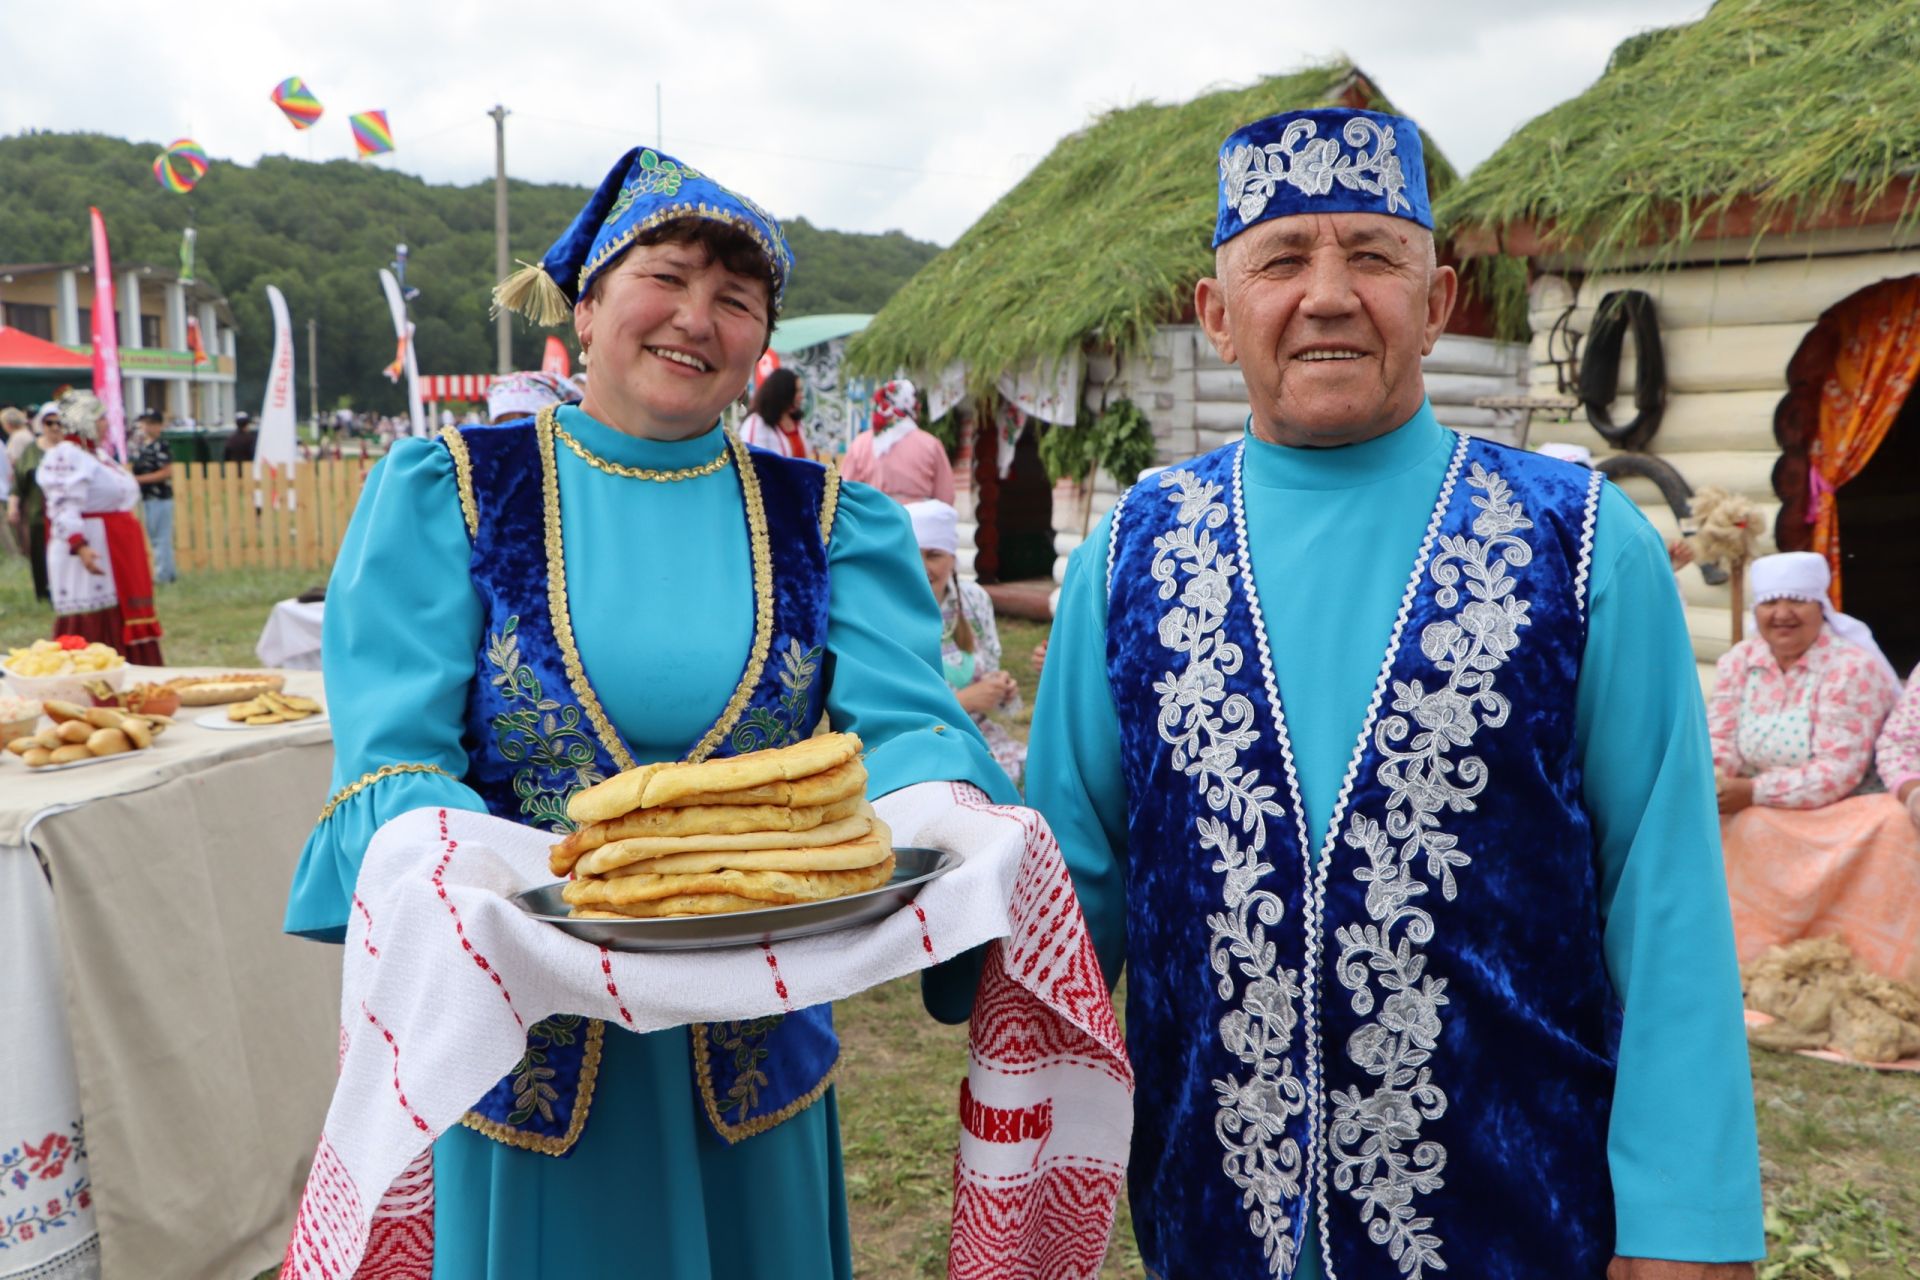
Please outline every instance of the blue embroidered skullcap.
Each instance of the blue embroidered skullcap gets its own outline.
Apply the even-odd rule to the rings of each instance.
[[[1431,230],[1433,226],[1422,146],[1417,126],[1403,117],[1346,108],[1325,108],[1284,112],[1240,127],[1220,146],[1218,214],[1212,245],[1216,248],[1261,221],[1296,214],[1358,212],[1402,217]]]
[[[686,164],[651,148],[633,148],[614,164],[572,223],[535,266],[522,266],[494,290],[495,306],[517,311],[546,326],[561,323],[601,271],[613,263],[644,232],[677,219],[697,219],[721,223],[745,233],[760,249],[767,262],[773,311],[778,312],[793,260],[778,220],[752,202]]]

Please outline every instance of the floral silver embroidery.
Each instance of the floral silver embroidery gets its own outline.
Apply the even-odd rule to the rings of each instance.
[[[1200,848],[1216,853],[1210,869],[1223,875],[1224,911],[1208,915],[1209,954],[1218,996],[1230,1007],[1217,1026],[1223,1044],[1249,1071],[1213,1081],[1219,1099],[1214,1129],[1225,1150],[1222,1168],[1240,1190],[1250,1229],[1260,1238],[1271,1275],[1290,1275],[1297,1257],[1287,1202],[1301,1196],[1302,1154],[1297,1140],[1282,1137],[1286,1124],[1306,1107],[1306,1089],[1285,1056],[1299,1022],[1300,973],[1279,967],[1277,945],[1267,935],[1283,918],[1283,902],[1258,884],[1274,867],[1262,859],[1267,845],[1267,818],[1285,814],[1273,787],[1238,762],[1240,752],[1261,740],[1251,699],[1226,689],[1226,679],[1240,671],[1245,655],[1221,630],[1239,567],[1213,535],[1229,518],[1220,486],[1178,470],[1162,474],[1158,485],[1177,506],[1178,528],[1155,537],[1151,575],[1162,601],[1174,601],[1157,626],[1160,642],[1186,661],[1157,682],[1159,736],[1172,747],[1171,763],[1197,784],[1210,815],[1195,819]]]
[[[1430,692],[1421,681],[1394,681],[1392,711],[1375,729],[1375,745],[1382,759],[1376,776],[1389,791],[1384,824],[1356,811],[1350,817],[1343,841],[1368,859],[1353,875],[1365,884],[1369,924],[1342,927],[1334,934],[1341,948],[1336,970],[1357,1015],[1375,1015],[1348,1038],[1347,1057],[1381,1083],[1366,1097],[1356,1088],[1333,1092],[1330,1142],[1336,1162],[1333,1183],[1359,1201],[1370,1240],[1385,1246],[1408,1280],[1446,1269],[1432,1218],[1419,1215],[1414,1198],[1442,1188],[1447,1154],[1442,1143],[1421,1139],[1422,1124],[1443,1116],[1449,1103],[1428,1065],[1441,1033],[1447,980],[1429,973],[1423,947],[1434,938],[1434,920],[1416,902],[1436,884],[1446,901],[1457,896],[1455,872],[1472,861],[1455,837],[1439,830],[1442,812],[1471,812],[1488,776],[1480,757],[1449,758],[1453,749],[1470,747],[1479,728],[1503,726],[1510,712],[1509,699],[1494,690],[1495,675],[1519,644],[1519,629],[1529,624],[1528,608],[1506,570],[1530,563],[1533,549],[1516,533],[1533,527],[1502,477],[1474,463],[1467,483],[1478,491],[1472,537],[1442,536],[1431,569],[1439,608],[1454,609],[1463,575],[1470,600],[1450,618],[1430,623],[1421,634],[1421,651],[1447,681]]]
[[[1385,197],[1388,213],[1411,210],[1393,128],[1363,117],[1354,117],[1342,128],[1341,137],[1357,153],[1346,155],[1335,138],[1316,138],[1317,124],[1311,120],[1295,120],[1286,127],[1279,142],[1259,147],[1241,143],[1220,160],[1221,180],[1227,203],[1236,210],[1244,224],[1257,220],[1281,183],[1292,186],[1309,198],[1330,193],[1336,181],[1345,188]]]

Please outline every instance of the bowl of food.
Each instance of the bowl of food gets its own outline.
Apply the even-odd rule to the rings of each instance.
[[[8,695],[0,695],[0,744],[35,733],[44,709],[41,701]]]
[[[0,673],[16,696],[42,702],[54,700],[87,704],[92,700],[87,686],[98,681],[117,691],[125,682],[128,671],[125,659],[111,647],[97,642],[89,643],[78,637],[66,636],[53,640],[40,640],[27,647],[11,649],[0,663]]]

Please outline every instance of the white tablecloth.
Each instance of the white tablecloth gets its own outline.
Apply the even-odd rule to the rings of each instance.
[[[295,600],[283,600],[274,605],[256,646],[256,652],[264,666],[300,670],[319,670],[321,666],[321,638],[324,602],[305,603]]]
[[[279,922],[299,845],[324,800],[331,752],[326,720],[227,732],[196,726],[190,707],[156,747],[77,769],[35,774],[12,756],[0,761],[0,1084],[0,1280],[250,1280],[283,1251],[311,1140],[331,1087],[336,1057],[337,952],[280,935]],[[294,673],[289,691],[320,694],[318,674]],[[178,674],[134,667],[130,683]]]

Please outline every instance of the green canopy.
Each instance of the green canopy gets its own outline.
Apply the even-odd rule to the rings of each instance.
[[[783,357],[863,330],[872,319],[870,315],[849,313],[792,317],[778,322],[772,336],[771,349]]]

